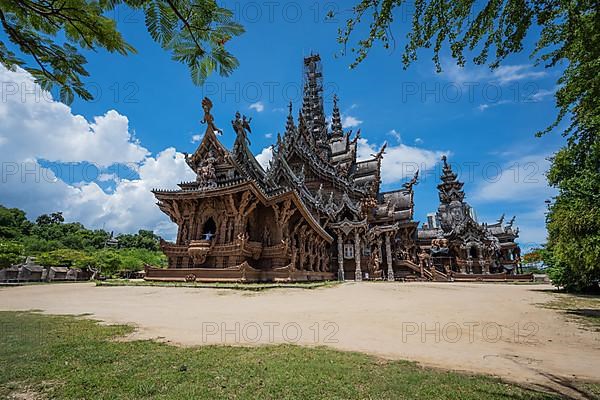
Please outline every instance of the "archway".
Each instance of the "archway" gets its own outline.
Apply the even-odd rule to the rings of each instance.
[[[216,232],[217,227],[215,222],[213,218],[211,217],[204,223],[202,233],[204,241],[205,240],[212,240],[212,239]]]
[[[469,250],[469,254],[470,258],[477,258],[478,256],[478,250],[476,246],[471,246]]]

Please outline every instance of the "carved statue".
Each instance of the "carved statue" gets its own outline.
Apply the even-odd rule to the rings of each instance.
[[[234,224],[232,219],[229,219],[227,222],[227,228],[226,226],[227,231],[226,236],[226,242],[230,243],[233,239],[233,234]]]
[[[251,144],[247,133],[251,133],[251,129],[250,124],[252,118],[247,119],[245,115],[241,116],[239,112],[236,112],[235,116],[235,120],[232,121],[233,128],[236,133],[241,139],[246,141],[250,146]]]
[[[462,203],[461,203],[457,201],[454,201],[450,203],[449,210],[450,219],[451,219],[453,225],[456,226],[463,222],[463,221],[465,217]]]
[[[374,251],[372,254],[372,259],[373,271],[376,272],[380,270],[380,260],[379,256],[378,251]]]
[[[263,233],[263,238],[262,238],[264,247],[265,246],[271,246],[271,232],[268,226],[266,225],[265,225]]]
[[[199,184],[199,188],[204,190],[216,188],[217,185],[216,180],[216,171],[214,166],[216,159],[213,154],[212,150],[209,150],[207,157],[200,165],[197,170],[197,181]]]
[[[421,251],[418,255],[419,261],[420,266],[423,268],[428,268],[429,266],[430,256],[426,251],[425,249],[421,249]]]
[[[186,220],[182,223],[181,228],[181,240],[183,243],[187,243],[189,238],[188,225],[188,221]]]
[[[204,97],[204,98],[201,103],[204,112],[204,116],[202,121],[200,122],[207,124],[213,128],[217,133],[221,134],[222,130],[218,128],[214,125],[214,119],[210,112],[213,106],[212,102],[208,97]]]

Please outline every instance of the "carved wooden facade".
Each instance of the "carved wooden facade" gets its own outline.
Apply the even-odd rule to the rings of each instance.
[[[432,280],[438,275],[428,266],[423,268],[423,248],[419,248],[417,222],[413,221],[413,189],[417,181],[418,173],[398,190],[381,193],[381,163],[386,146],[367,160],[357,160],[357,143],[361,132],[345,131],[342,126],[337,96],[334,100],[331,127],[326,124],[323,103],[322,75],[319,55],[314,55],[304,60],[305,74],[303,104],[296,120],[293,116],[291,102],[284,135],[278,134],[269,168],[264,171],[249,149],[250,120],[236,112],[232,125],[236,138],[231,151],[225,148],[217,138],[220,133],[211,114],[212,102],[206,98],[202,102],[206,131],[200,145],[192,155],[186,155],[187,164],[197,175],[196,181],[180,183],[178,190],[153,190],[160,208],[179,227],[175,243],[162,242],[162,247],[169,260],[169,269],[147,268],[146,279],[204,281],[289,281],[339,279],[382,279],[393,280],[410,276]]]
[[[418,244],[429,256],[423,262],[431,268],[448,275],[467,274],[481,274],[485,275],[497,273],[516,274],[520,261],[520,249],[515,241],[519,233],[518,228],[513,228],[515,217],[504,225],[504,214],[495,224],[477,223],[471,208],[466,201],[462,183],[454,173],[445,156],[442,158],[443,166],[442,182],[438,186],[440,204],[434,220],[418,231]]]

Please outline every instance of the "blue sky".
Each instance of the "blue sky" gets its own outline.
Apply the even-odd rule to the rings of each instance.
[[[93,102],[75,101],[70,108],[58,108],[72,127],[82,123],[78,114],[87,121],[86,129],[108,125],[94,134],[106,131],[106,141],[81,143],[95,148],[50,151],[41,145],[26,152],[21,145],[16,162],[35,159],[40,169],[50,168],[62,182],[51,189],[53,201],[43,202],[31,195],[47,196],[44,188],[30,182],[3,180],[0,202],[25,208],[31,216],[63,207],[68,217],[111,230],[124,231],[145,227],[168,235],[173,229],[165,218],[154,211],[152,196],[143,197],[150,184],[162,185],[168,179],[176,183],[189,177],[178,153],[195,151],[198,135],[204,132],[200,102],[206,94],[213,99],[216,123],[225,130],[222,140],[230,148],[234,138],[230,123],[236,110],[252,117],[252,149],[257,155],[275,141],[276,134],[284,129],[288,100],[293,100],[295,115],[299,107],[303,57],[313,52],[320,53],[324,68],[326,113],[330,114],[332,94],[337,92],[346,127],[362,133],[361,155],[367,155],[387,141],[390,146],[384,162],[384,189],[394,189],[418,164],[422,178],[415,192],[415,219],[422,221],[438,204],[436,188],[440,174],[439,155],[447,152],[464,180],[468,201],[476,208],[480,221],[494,221],[502,214],[516,215],[524,246],[544,242],[544,201],[553,195],[543,180],[548,157],[563,143],[559,133],[537,138],[533,134],[548,125],[556,114],[553,96],[559,71],[534,67],[527,53],[511,56],[496,72],[470,63],[462,70],[447,56],[442,57],[444,73],[436,74],[429,50],[421,51],[419,60],[404,71],[401,61],[403,31],[394,31],[398,47],[392,51],[375,46],[368,58],[357,68],[350,71],[351,55],[340,56],[341,47],[336,41],[337,30],[350,15],[347,7],[338,3],[286,2],[222,2],[234,10],[238,21],[246,27],[246,33],[227,44],[242,64],[229,78],[211,76],[204,87],[193,86],[186,67],[175,62],[147,35],[142,14],[123,8],[114,11],[124,36],[139,52],[127,57],[102,52],[88,53],[89,84],[97,97]],[[62,120],[50,117],[58,106],[42,109],[27,94],[24,102],[2,101],[5,115],[26,115],[13,124],[0,122],[0,148],[5,155],[18,140],[16,131],[33,126],[22,121],[48,121],[55,131]],[[127,202],[127,193],[139,178],[148,182]],[[410,20],[410,10],[400,11],[395,26]],[[333,6],[338,16],[331,21],[326,18],[327,10]],[[89,165],[102,165],[93,173],[81,173]],[[39,141],[49,140],[41,127]],[[4,74],[3,83],[15,79]]]

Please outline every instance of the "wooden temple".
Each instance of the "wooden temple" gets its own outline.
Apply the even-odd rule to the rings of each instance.
[[[197,150],[185,159],[197,177],[195,181],[179,183],[179,190],[153,190],[158,206],[179,227],[175,243],[162,242],[161,246],[168,258],[168,269],[146,268],[146,280],[222,281],[256,282],[261,281],[357,280],[367,279],[449,279],[448,271],[492,271],[490,247],[514,241],[515,235],[504,231],[495,236],[505,241],[498,244],[488,233],[497,227],[476,225],[472,220],[462,221],[460,230],[450,221],[443,220],[442,229],[418,229],[418,223],[413,220],[413,188],[417,181],[418,173],[400,188],[389,192],[381,192],[381,162],[386,146],[367,160],[357,161],[357,142],[361,133],[343,130],[337,96],[334,100],[331,124],[327,125],[323,103],[323,89],[320,56],[312,55],[304,60],[304,89],[302,106],[295,120],[290,103],[284,135],[278,135],[269,168],[263,169],[249,149],[250,120],[236,112],[231,127],[236,136],[232,151],[225,148],[217,137],[222,133],[211,115],[212,102],[206,97],[202,102],[206,132]],[[456,206],[466,216],[461,187],[448,167],[443,178],[444,197],[439,212],[441,217],[457,215]],[[447,254],[454,259],[443,261],[435,259],[436,239],[449,241]],[[474,243],[470,238],[470,229],[477,233]]]

